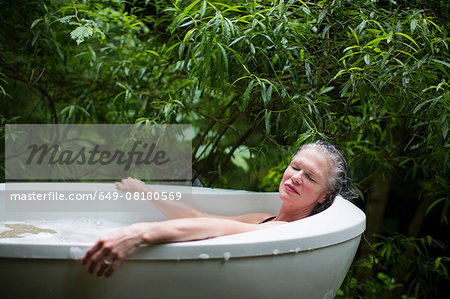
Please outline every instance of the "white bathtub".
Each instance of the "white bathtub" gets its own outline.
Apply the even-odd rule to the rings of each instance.
[[[93,242],[75,242],[39,244],[33,241],[9,242],[4,238],[0,244],[0,285],[2,298],[151,298],[333,298],[345,277],[358,247],[362,233],[365,229],[365,214],[355,206],[338,196],[331,207],[319,214],[283,225],[256,231],[198,241],[166,244],[140,248],[139,252],[123,263],[115,274],[109,278],[102,278],[92,275],[73,258],[74,250],[80,249],[86,250]],[[251,212],[266,212],[276,215],[281,202],[277,193],[262,193],[206,188],[193,188],[192,205],[206,212],[230,215]],[[120,221],[125,224],[139,221],[164,219],[149,203],[149,211],[134,213],[105,213],[101,215],[89,213],[17,213],[5,212],[4,206],[0,208],[0,222],[46,219],[77,219],[91,217]],[[81,189],[88,185],[90,189],[98,184],[66,184]],[[1,183],[2,203],[6,200],[5,185]],[[110,183],[107,188],[115,189]]]

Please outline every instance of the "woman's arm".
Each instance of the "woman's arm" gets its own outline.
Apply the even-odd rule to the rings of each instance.
[[[164,243],[197,240],[251,231],[287,223],[282,221],[277,221],[261,224],[253,224],[245,223],[228,219],[222,219],[201,217],[199,218],[190,218],[169,220],[162,222],[148,222],[136,223],[109,234],[103,237],[93,246],[89,249],[82,260],[82,264],[88,266],[89,273],[94,273],[98,276],[103,276],[108,277],[116,271],[121,262],[133,253],[140,245],[145,244],[150,245]],[[109,264],[105,264],[105,259]]]
[[[235,216],[224,216],[204,213],[188,205],[178,201],[168,200],[164,201],[160,200],[155,200],[151,203],[169,219],[200,217],[212,218],[229,219],[247,223],[258,223],[271,216],[273,216],[267,213],[253,213]],[[139,180],[130,177],[126,179],[123,179],[115,184],[118,189],[124,192],[150,192],[154,193],[155,191],[149,188],[146,184]]]
[[[169,200],[161,201],[163,200],[153,200],[152,203],[155,207],[169,219],[187,218],[196,217],[201,217],[202,213],[186,204],[177,201]],[[149,192],[153,193],[157,192],[149,188],[146,184],[139,180],[130,177],[126,179],[123,179],[119,182],[115,183],[116,187],[123,192],[132,192],[145,193]]]

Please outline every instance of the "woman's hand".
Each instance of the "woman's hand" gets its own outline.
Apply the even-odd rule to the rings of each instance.
[[[121,182],[116,182],[115,184],[118,189],[123,192],[149,192],[153,191],[151,189],[147,187],[147,185],[140,180],[133,178],[129,177],[126,179],[122,179]]]
[[[81,260],[82,264],[87,266],[89,273],[94,273],[98,276],[102,276],[109,277],[115,272],[122,261],[131,255],[140,245],[144,243],[143,235],[146,231],[150,230],[153,223],[136,223],[103,236],[98,242],[89,249]]]

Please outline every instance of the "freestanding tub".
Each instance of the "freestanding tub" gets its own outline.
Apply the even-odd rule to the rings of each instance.
[[[2,298],[158,298],[333,298],[341,284],[353,260],[365,227],[365,214],[346,199],[337,197],[331,207],[319,214],[283,225],[250,232],[198,241],[165,244],[140,248],[138,252],[120,266],[117,272],[109,278],[102,278],[89,274],[86,268],[81,266],[73,252],[85,251],[93,242],[43,242],[21,240],[16,242],[3,239],[0,243],[0,285]],[[227,215],[255,212],[267,212],[275,216],[281,203],[277,193],[263,193],[205,188],[193,188],[190,204],[203,211]],[[76,219],[92,217],[121,222],[125,224],[140,221],[161,220],[165,218],[149,203],[148,211],[129,213],[111,212],[100,214],[74,212],[68,213],[42,213],[6,212],[3,205],[0,211],[0,223],[16,222],[43,219]],[[68,187],[81,189],[88,184],[68,183]],[[6,199],[5,184],[1,184],[2,202]],[[116,189],[110,183],[106,188]]]

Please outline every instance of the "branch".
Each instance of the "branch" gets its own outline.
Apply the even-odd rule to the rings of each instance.
[[[78,17],[78,13],[76,5],[74,1],[72,0],[73,7],[75,11],[75,16],[78,22],[81,23],[80,19]]]
[[[54,121],[54,123],[58,123],[58,118],[57,113],[55,107],[53,103],[53,99],[52,98],[45,89],[36,84],[30,85],[28,80],[24,79],[21,78],[9,72],[5,69],[5,75],[13,79],[27,84],[29,87],[37,90],[48,99],[48,101],[50,108]]]
[[[211,122],[207,129],[205,131],[202,135],[195,148],[193,151],[192,155],[192,159],[195,160],[195,157],[198,150],[203,141],[209,132],[216,123],[216,121],[212,122]],[[229,101],[229,103],[223,108],[221,112],[216,118],[217,119],[219,119],[232,104],[238,99],[240,95],[239,94],[237,95]]]
[[[253,127],[250,126],[241,136],[237,142],[235,143],[233,147],[223,161],[221,165],[222,169],[226,164],[228,164],[229,161],[237,148],[249,137],[253,130]],[[208,184],[209,185],[215,180],[217,176],[217,172],[216,172],[209,181]]]
[[[228,128],[232,128],[231,125],[238,117],[240,115],[237,115],[231,119],[228,124],[227,124],[223,127],[221,132],[219,133],[215,139],[215,142],[208,156],[203,164],[203,166],[199,171],[201,174],[202,172],[208,163],[211,159],[211,158],[215,153],[213,149],[217,148],[219,142],[222,137],[226,132]],[[204,152],[212,142],[214,140],[211,140],[205,148]],[[195,159],[193,163],[197,162],[197,159]],[[233,127],[233,131],[234,130],[238,133],[240,133],[235,130]],[[204,153],[202,152],[203,153],[199,155],[199,157]]]

